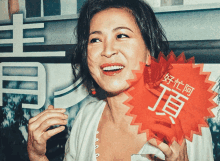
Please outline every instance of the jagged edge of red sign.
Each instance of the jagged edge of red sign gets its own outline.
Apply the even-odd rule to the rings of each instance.
[[[211,72],[204,72],[203,69],[204,64],[193,64],[195,63],[195,59],[196,58],[192,57],[186,60],[185,54],[183,53],[181,53],[177,58],[173,51],[171,51],[167,57],[162,53],[161,52],[158,56],[158,59],[152,58],[151,60],[157,63],[159,63],[162,59],[163,61],[165,60],[170,63],[187,63],[192,64],[192,67],[195,68],[200,68],[200,75],[204,75],[206,76],[205,81],[205,83],[211,84],[208,90],[208,92],[212,93],[212,95],[208,100],[212,105],[211,107],[207,108],[210,114],[210,116],[206,116],[204,119],[207,124],[198,124],[199,130],[200,131],[197,131],[191,130],[191,134],[190,138],[186,137],[189,141],[192,141],[193,137],[193,134],[202,135],[201,128],[202,127],[208,127],[208,123],[206,119],[215,117],[215,116],[212,111],[212,109],[218,106],[213,100],[218,94],[211,89],[215,86],[215,82],[209,80],[209,75],[210,77]],[[128,93],[133,90],[134,90],[134,87],[132,87],[126,91],[125,92],[125,93],[128,97],[128,99],[123,103],[130,108],[125,115],[133,117],[132,122],[131,120],[131,125],[137,125],[139,133],[146,133],[147,137],[147,140],[149,140],[157,137],[152,137],[152,135],[150,135],[150,131],[149,129],[141,130],[142,123],[139,123],[135,122],[137,115],[133,114],[130,113],[134,107],[128,103],[134,98]],[[140,62],[140,69],[138,70],[132,70],[133,76],[134,74],[134,79],[127,80],[127,82],[130,86],[131,84],[131,83],[137,80],[138,75],[142,74],[144,70],[146,64],[142,62]],[[156,142],[159,144],[162,142],[158,141]]]

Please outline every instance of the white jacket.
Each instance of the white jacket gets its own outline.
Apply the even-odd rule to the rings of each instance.
[[[94,101],[84,105],[80,110],[77,115],[73,125],[69,139],[67,141],[65,149],[65,154],[64,161],[96,161],[95,146],[96,138],[96,134],[100,118],[101,118],[106,102],[94,99]],[[187,141],[187,150],[189,161],[213,161],[213,154],[212,141],[211,134],[209,128],[204,127],[202,130],[202,136],[196,135],[194,134],[193,138],[193,142]],[[164,154],[158,149],[146,143],[138,153],[131,156],[131,161],[149,161],[144,154],[156,154],[156,156],[161,158],[161,160],[165,158]]]

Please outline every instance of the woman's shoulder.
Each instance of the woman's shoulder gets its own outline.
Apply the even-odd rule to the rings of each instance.
[[[100,117],[104,109],[106,102],[102,100],[97,100],[99,99],[89,96],[88,96],[79,104],[79,108],[80,108],[78,113],[77,114],[72,126],[74,128],[81,127],[86,124],[91,122],[92,121],[98,121],[99,115]]]
[[[91,96],[85,99],[80,105],[79,103],[80,109],[73,123],[70,136],[67,142],[66,147],[71,147],[70,149],[66,148],[67,149],[66,151],[70,150],[69,151],[67,157],[71,155],[72,157],[73,158],[81,156],[82,153],[84,159],[85,154],[82,150],[86,150],[89,152],[85,155],[93,155],[92,150],[91,144],[95,144],[95,137],[98,124],[100,118],[104,109],[106,103],[104,101],[93,98],[91,98]]]
[[[81,115],[85,116],[86,115],[91,115],[89,114],[94,113],[100,110],[100,107],[101,109],[104,105],[105,107],[106,102],[102,100],[100,100],[94,97],[88,96],[87,99],[86,97],[84,101],[83,99],[83,102],[79,105],[80,109],[78,114],[76,115]]]

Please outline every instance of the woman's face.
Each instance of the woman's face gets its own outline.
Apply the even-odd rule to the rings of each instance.
[[[140,64],[138,63],[142,62],[146,63],[149,57],[149,51],[146,47],[139,28],[132,14],[128,10],[124,9],[114,8],[110,8],[95,14],[91,21],[90,26],[90,33],[88,42],[87,55],[88,65],[91,75],[100,87],[109,93],[114,94],[125,90],[129,88],[129,86],[126,80],[135,78],[133,74],[132,75],[132,70],[139,70]]]

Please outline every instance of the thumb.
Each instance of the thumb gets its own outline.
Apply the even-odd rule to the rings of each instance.
[[[48,108],[49,109],[54,109],[54,106],[53,105],[49,105]]]

